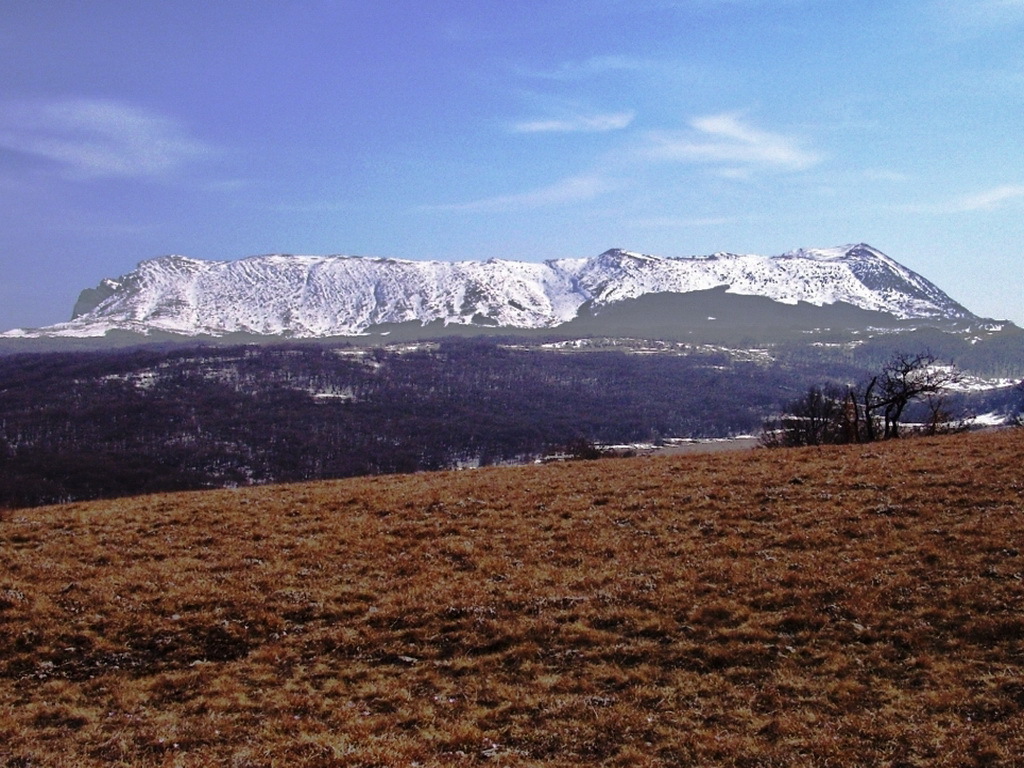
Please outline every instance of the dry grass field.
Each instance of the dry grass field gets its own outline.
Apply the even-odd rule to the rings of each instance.
[[[858,446],[612,460],[156,496],[0,513],[0,766],[751,766],[1024,766],[1024,429]]]

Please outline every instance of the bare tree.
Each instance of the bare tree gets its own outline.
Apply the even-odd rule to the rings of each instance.
[[[902,417],[907,406],[914,401],[923,401],[930,412],[929,428],[934,434],[950,421],[945,397],[950,387],[961,379],[961,374],[953,365],[940,363],[933,354],[926,352],[917,354],[897,353],[885,365],[879,373],[873,376],[861,387],[844,391],[833,385],[810,388],[805,395],[788,403],[782,416],[766,422],[761,438],[762,444],[772,447],[865,442],[899,437]]]
[[[761,440],[768,447],[821,445],[852,442],[851,433],[855,428],[849,421],[846,393],[834,385],[827,385],[823,387],[813,386],[808,389],[805,395],[790,402],[785,406],[784,415],[766,423]]]
[[[1010,415],[1010,423],[1017,426],[1024,426],[1024,379],[1014,386],[1014,390],[1017,396],[1017,402]]]
[[[906,407],[912,401],[939,396],[960,380],[961,374],[952,364],[941,364],[933,354],[927,352],[915,354],[896,353],[877,376],[872,377],[864,388],[863,403],[866,436],[868,441],[877,440],[879,419],[883,430],[882,439],[899,438],[901,418]]]

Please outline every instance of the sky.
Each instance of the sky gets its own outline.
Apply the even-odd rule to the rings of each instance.
[[[266,253],[337,254],[444,260],[580,258],[619,248],[670,257],[727,252],[772,255],[799,248],[866,242],[929,279],[978,315],[1024,322],[1024,0],[442,0],[166,0],[3,0],[0,4],[0,330],[65,322],[81,289],[131,271],[139,261],[173,253],[219,261]]]

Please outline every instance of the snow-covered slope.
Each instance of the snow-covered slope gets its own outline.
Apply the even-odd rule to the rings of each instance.
[[[455,262],[420,261],[342,256],[256,256],[234,261],[202,261],[175,255],[141,262],[135,271],[82,292],[72,321],[40,329],[10,331],[4,336],[100,336],[111,330],[217,336],[232,333],[310,337],[360,334],[377,325],[408,322],[495,326],[513,328],[553,328],[574,318],[583,304],[599,307],[655,293],[685,293],[725,286],[730,293],[765,297],[788,305],[803,302],[819,306],[842,302],[864,309],[885,312],[900,318],[968,318],[973,316],[933,284],[870,246],[862,244],[826,249],[802,249],[771,257],[722,253],[692,258],[664,258],[612,249],[594,258],[553,260],[541,263],[499,260]]]

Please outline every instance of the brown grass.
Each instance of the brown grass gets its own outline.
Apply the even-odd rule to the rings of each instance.
[[[504,766],[1012,766],[1024,751],[1024,430],[849,447],[621,460],[159,496],[9,512],[0,523],[0,766],[423,766],[490,764]]]

